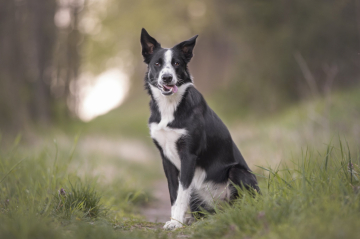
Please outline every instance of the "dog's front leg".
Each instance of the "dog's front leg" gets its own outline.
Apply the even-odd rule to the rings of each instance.
[[[174,203],[171,208],[171,220],[164,224],[164,229],[173,229],[178,228],[183,226],[185,215],[187,210],[188,210],[190,199],[192,188],[192,183],[194,175],[196,164],[196,156],[192,155],[188,155],[184,154],[182,158],[180,153],[181,163],[180,178],[179,182],[179,186],[176,199]]]
[[[173,163],[171,162],[162,154],[164,171],[167,178],[168,183],[168,187],[170,196],[171,206],[173,206],[176,200],[179,186],[179,171]]]

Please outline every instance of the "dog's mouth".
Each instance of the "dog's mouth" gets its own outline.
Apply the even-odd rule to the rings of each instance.
[[[158,83],[158,87],[162,94],[165,95],[171,95],[177,92],[178,91],[178,87],[175,85],[169,85],[163,84],[165,85],[159,84]]]

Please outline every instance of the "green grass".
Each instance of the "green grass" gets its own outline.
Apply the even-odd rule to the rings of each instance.
[[[215,215],[206,220],[199,221],[186,230],[196,238],[358,238],[360,231],[360,187],[359,177],[360,165],[359,155],[351,155],[349,150],[341,143],[336,147],[329,145],[326,151],[321,154],[308,150],[304,151],[303,156],[287,164],[284,163],[273,169],[259,166],[264,172],[260,182],[262,193],[254,198],[246,192],[242,192],[242,198],[236,201],[235,205],[218,211]]]
[[[144,190],[150,177],[146,172],[146,166],[142,166],[124,162],[121,167],[126,167],[146,176],[144,179],[134,178],[138,176],[132,173],[115,175],[111,182],[106,182],[93,174],[94,170],[98,168],[99,164],[92,165],[91,159],[84,159],[74,150],[75,145],[66,150],[55,142],[52,149],[43,148],[33,151],[20,142],[20,136],[9,149],[0,148],[0,238],[99,238],[101,234],[106,238],[129,238],[129,235],[135,235],[138,239],[143,230],[154,234],[160,225],[143,221],[142,217],[138,214],[140,206],[144,205],[151,198],[151,194]],[[134,228],[141,228],[133,233]],[[84,164],[90,164],[85,169]],[[103,160],[100,164],[107,161]]]
[[[81,161],[72,149],[67,154],[55,148],[51,153],[45,150],[34,156],[24,154],[21,147],[15,145],[5,152],[0,151],[0,178],[1,182],[0,207],[0,238],[177,238],[185,236],[195,238],[357,238],[360,232],[360,174],[360,159],[358,154],[351,153],[345,141],[341,141],[335,146],[330,144],[322,154],[310,149],[303,151],[303,156],[294,158],[291,162],[283,163],[275,168],[259,166],[260,175],[258,175],[262,194],[254,197],[245,191],[240,191],[242,197],[231,206],[222,205],[217,208],[217,214],[199,220],[192,225],[172,232],[162,231],[161,224],[149,223],[136,216],[136,210],[146,199],[140,189],[132,188],[132,190],[116,181],[117,191],[110,186],[106,188],[95,178],[88,175],[84,179],[71,169],[71,161]],[[111,194],[118,195],[122,203],[112,201]]]
[[[53,203],[53,211],[56,216],[61,215],[66,219],[71,219],[77,212],[81,212],[81,218],[98,218],[106,215],[108,210],[99,202],[101,198],[95,190],[91,185],[83,185],[80,181],[75,184],[70,183],[70,187],[65,189],[61,188],[58,192],[54,194]]]

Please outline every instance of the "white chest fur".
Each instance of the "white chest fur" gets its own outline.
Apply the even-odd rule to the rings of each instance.
[[[161,121],[159,124],[155,123],[150,124],[150,133],[152,138],[156,140],[161,147],[165,156],[180,170],[181,164],[181,162],[178,153],[176,143],[180,137],[186,134],[186,130],[184,129],[176,129],[170,128],[161,124]]]
[[[177,149],[176,143],[182,136],[186,135],[186,129],[181,129],[171,128],[166,126],[174,120],[174,113],[176,109],[181,101],[184,94],[186,90],[192,83],[188,83],[179,87],[178,92],[170,96],[166,96],[162,95],[160,91],[156,88],[150,85],[151,91],[160,111],[161,119],[160,123],[152,123],[149,125],[151,137],[156,140],[162,149],[165,156],[180,170],[181,166],[181,163]]]

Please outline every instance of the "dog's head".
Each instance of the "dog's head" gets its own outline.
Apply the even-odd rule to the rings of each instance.
[[[149,35],[145,29],[142,29],[141,36],[142,54],[144,58],[144,62],[148,65],[148,70],[147,83],[159,89],[163,95],[171,95],[177,92],[180,86],[191,81],[189,73],[187,69],[187,65],[190,61],[193,55],[193,51],[196,41],[197,35],[186,41],[180,43],[169,49],[162,48],[160,44],[154,38]]]

